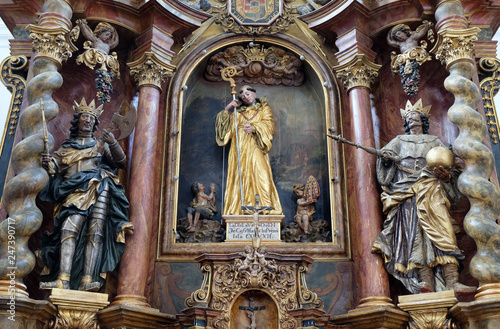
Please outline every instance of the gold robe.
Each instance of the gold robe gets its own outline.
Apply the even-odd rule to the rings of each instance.
[[[240,148],[240,153],[244,206],[253,206],[255,202],[255,194],[259,194],[261,206],[272,206],[272,210],[265,213],[274,214],[283,214],[277,191],[273,179],[268,153],[271,149],[274,132],[274,119],[269,105],[264,101],[259,100],[254,106],[240,106],[237,110],[238,136]],[[216,121],[216,141],[219,146],[225,146],[231,139],[231,144],[228,159],[228,171],[224,201],[223,214],[228,215],[242,214],[241,208],[237,153],[237,148],[235,142],[234,113],[222,110],[218,115]],[[244,132],[243,127],[248,123],[254,127],[254,132],[250,134]]]

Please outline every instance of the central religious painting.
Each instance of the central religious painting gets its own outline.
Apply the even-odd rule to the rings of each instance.
[[[281,15],[283,6],[283,0],[230,0],[228,3],[228,13],[241,25],[262,25],[266,26],[272,23]]]

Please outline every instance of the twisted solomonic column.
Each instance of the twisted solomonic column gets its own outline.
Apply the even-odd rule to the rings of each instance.
[[[61,65],[76,49],[68,37],[71,25],[72,8],[67,2],[59,0],[49,0],[44,3],[38,26],[32,25],[28,26],[35,56],[31,66],[33,77],[28,83],[26,90],[26,95],[30,105],[21,112],[19,120],[19,126],[22,139],[13,149],[11,160],[11,165],[16,175],[7,183],[4,193],[4,202],[8,217],[0,225],[0,295],[10,294],[9,289],[13,278],[15,282],[17,296],[27,296],[26,287],[21,283],[23,278],[32,271],[35,265],[35,257],[28,247],[28,240],[32,234],[38,230],[42,222],[42,213],[36,206],[35,200],[37,195],[48,181],[48,176],[46,172],[41,166],[41,154],[44,150],[41,104],[44,108],[47,122],[58,116],[58,106],[52,99],[52,93],[62,85],[62,76],[57,72]],[[53,145],[53,137],[49,135],[50,149]]]
[[[492,175],[494,160],[492,153],[482,142],[486,136],[487,128],[484,118],[476,110],[481,97],[480,91],[471,78],[475,72],[475,63],[473,59],[474,44],[479,28],[468,28],[460,1],[446,1],[439,4],[436,10],[436,16],[438,31],[438,40],[435,50],[436,58],[445,64],[450,74],[445,81],[445,88],[455,96],[455,101],[448,111],[448,118],[459,127],[460,132],[453,146],[454,152],[465,161],[466,169],[460,176],[458,182],[459,189],[470,200],[470,209],[464,220],[464,227],[467,234],[473,238],[477,246],[477,253],[472,259],[470,265],[470,273],[481,283],[475,300],[493,297],[500,297],[500,226],[496,223],[496,219],[500,212],[500,190],[487,179]]]

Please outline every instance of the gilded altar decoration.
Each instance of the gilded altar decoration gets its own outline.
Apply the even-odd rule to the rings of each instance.
[[[110,95],[113,91],[112,82],[115,76],[120,79],[119,66],[116,52],[109,54],[110,50],[114,49],[119,44],[119,38],[116,29],[108,23],[100,22],[92,32],[85,19],[79,19],[75,22],[79,25],[72,30],[72,38],[78,38],[79,30],[88,40],[84,42],[84,46],[85,52],[77,57],[76,64],[83,64],[95,71],[96,79],[97,99],[102,103],[108,103],[111,99]],[[101,65],[96,70],[95,65]]]
[[[32,46],[35,53],[35,58],[47,58],[55,61],[59,67],[69,58],[71,57],[73,52],[77,50],[76,46],[73,43],[70,38],[70,31],[64,27],[55,27],[28,25],[27,29],[31,32],[29,36],[32,41]]]
[[[56,204],[54,215],[54,230],[50,233],[46,233],[42,240],[41,260],[45,266],[40,285],[40,289],[51,289],[55,288],[88,291],[98,291],[103,284],[107,272],[113,271],[121,259],[125,246],[125,234],[132,234],[133,226],[129,221],[129,204],[116,171],[126,165],[126,155],[112,133],[110,128],[104,131],[100,140],[96,139],[94,133],[97,129],[103,106],[95,107],[94,100],[88,104],[83,98],[80,103],[74,102],[74,118],[71,122],[70,136],[54,154],[42,153],[42,165],[51,177],[48,183],[39,194],[40,200]],[[114,119],[114,124],[120,126],[119,120]],[[124,128],[131,132],[130,124]]]
[[[224,256],[226,257],[205,255],[199,259],[204,276],[202,287],[186,299],[186,306],[192,308],[200,307],[206,309],[213,309],[217,315],[212,321],[213,328],[229,328],[234,314],[247,309],[251,303],[252,296],[258,296],[263,294],[270,297],[278,312],[279,324],[278,328],[300,328],[300,323],[289,313],[301,309],[317,309],[319,314],[324,314],[323,301],[307,288],[305,276],[308,270],[309,261],[299,256],[288,256],[284,258],[280,255],[267,253],[266,247],[258,245],[245,247],[245,252]],[[247,306],[236,305],[235,301],[243,294],[250,296]],[[257,314],[253,313],[250,318]],[[236,312],[231,309],[236,308]]]
[[[8,133],[9,139],[14,136],[18,122],[20,109],[24,94],[26,81],[25,77],[27,73],[28,59],[24,56],[10,56],[3,60],[2,64],[0,65],[1,69],[1,75],[2,83],[11,91],[12,95],[9,109],[10,113],[8,117],[9,122]]]
[[[356,56],[353,60],[345,64],[334,67],[337,77],[341,80],[343,84],[345,89],[349,91],[350,89],[360,87],[365,87],[369,89],[371,85],[375,80],[378,76],[378,72],[381,66],[369,61],[366,56],[361,54]]]
[[[158,58],[154,53],[150,52],[146,52],[141,58],[133,62],[126,64],[129,66],[131,75],[133,76],[138,86],[147,85],[151,85],[161,90],[161,86],[164,81],[166,77],[171,77],[175,68],[173,65],[167,64],[158,59]]]
[[[443,292],[414,295],[407,295],[399,296],[399,300],[398,307],[409,313],[410,320],[408,324],[408,329],[455,329],[459,328],[454,320],[449,317],[449,309],[455,305],[458,301],[453,291],[443,291]]]
[[[494,100],[494,96],[497,94],[500,83],[500,60],[496,58],[482,58],[479,62],[479,71],[481,80],[480,85],[484,109],[485,110],[486,122],[492,143],[497,144],[499,143],[499,139],[498,132],[499,134],[498,116]]]
[[[466,293],[474,292],[477,287],[468,287],[458,282],[458,273],[459,261],[464,260],[464,253],[458,248],[455,234],[461,232],[449,211],[451,204],[459,202],[462,196],[456,185],[461,169],[454,164],[454,155],[436,136],[428,135],[429,123],[428,118],[430,106],[423,107],[421,99],[414,104],[407,102],[405,109],[401,109],[401,115],[404,122],[405,134],[396,137],[381,149],[382,155],[377,160],[377,178],[383,190],[381,196],[384,212],[387,216],[384,222],[383,230],[375,240],[372,251],[382,254],[387,271],[397,279],[402,282],[408,291],[416,293],[450,290]]]
[[[233,77],[236,83],[257,83],[271,85],[299,86],[303,83],[304,77],[302,62],[295,54],[276,46],[266,47],[255,44],[251,47],[234,46],[226,49],[222,52],[217,53],[210,58],[204,76],[209,81],[222,81],[221,70],[228,67],[235,66],[238,74]]]
[[[228,11],[229,13],[239,25],[255,25],[257,26],[261,25],[266,26],[272,23],[281,15],[283,8],[283,0],[260,0],[256,1],[236,0],[228,0]]]
[[[427,31],[429,41],[434,42],[434,35],[432,29],[433,23],[424,20],[422,24],[413,32],[408,25],[403,24],[399,24],[393,27],[387,36],[388,45],[400,48],[401,54],[396,54],[396,52],[391,52],[391,65],[393,74],[400,74],[404,90],[407,95],[415,95],[420,85],[420,79],[419,66],[425,62],[431,60],[431,57],[427,51],[427,43],[424,39],[420,41],[420,47],[417,42],[424,37]]]
[[[478,40],[477,35],[480,31],[480,29],[476,27],[465,29],[446,29],[438,32],[438,39],[434,47],[431,52],[435,54],[437,60],[441,61],[442,65],[445,62],[448,69],[454,63],[465,60],[475,64],[474,60],[472,58],[474,54],[474,43]]]
[[[100,327],[97,317],[97,312],[106,307],[109,303],[107,294],[93,293],[75,291],[69,296],[66,290],[59,289],[52,289],[52,292],[48,299],[57,307],[57,315],[48,325],[49,328],[56,329],[70,329],[74,328],[83,329],[99,329]]]
[[[288,30],[289,26],[294,23],[294,18],[290,4],[294,0],[264,0],[254,1],[232,0],[216,0],[217,3],[212,8],[214,16],[216,17],[215,23],[221,25],[225,32],[231,32],[240,34],[257,35],[265,33],[274,34]]]

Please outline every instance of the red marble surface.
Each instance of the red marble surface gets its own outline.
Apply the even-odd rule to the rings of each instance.
[[[160,91],[153,87],[145,86],[140,89],[138,112],[138,117],[134,139],[134,146],[132,152],[132,157],[129,189],[130,211],[130,220],[134,226],[134,234],[127,237],[125,251],[121,261],[118,291],[118,295],[131,295],[144,296],[146,282],[149,270],[148,258],[154,214],[154,203],[152,190],[158,177],[156,168],[158,168],[156,153],[157,141],[162,134],[158,134],[159,112],[159,101]]]
[[[377,184],[376,177],[376,157],[362,150],[351,147],[346,147],[346,163],[351,164],[348,173],[348,184],[349,206],[351,222],[351,233],[356,281],[358,285],[357,295],[359,299],[372,296],[380,296],[389,297],[389,291],[388,276],[383,266],[383,261],[381,257],[371,252],[372,245],[375,238],[380,232],[382,225],[381,210],[378,191],[374,188]],[[350,109],[348,109],[349,117],[345,123],[346,129],[345,134],[346,138],[366,146],[375,147],[370,101],[370,91],[365,87],[350,89],[349,96]]]

